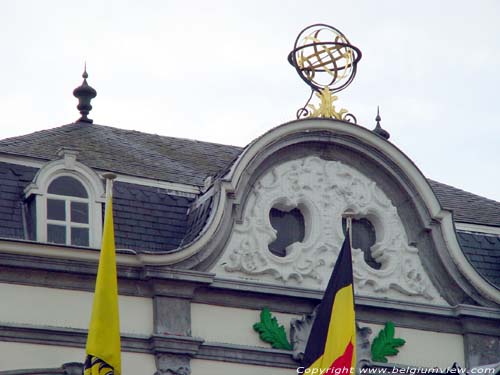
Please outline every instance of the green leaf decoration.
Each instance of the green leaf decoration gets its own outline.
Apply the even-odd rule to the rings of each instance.
[[[260,339],[266,342],[271,344],[272,348],[279,349],[292,350],[292,347],[287,338],[287,336],[283,325],[279,325],[276,318],[270,312],[269,308],[266,307],[261,310],[260,316],[260,322],[255,323],[253,326],[254,330],[259,333]]]
[[[402,346],[406,343],[404,339],[394,337],[395,333],[395,328],[393,322],[387,321],[384,328],[380,330],[377,337],[373,341],[371,347],[371,355],[373,361],[377,362],[388,363],[386,356],[395,356],[400,352],[397,348]]]

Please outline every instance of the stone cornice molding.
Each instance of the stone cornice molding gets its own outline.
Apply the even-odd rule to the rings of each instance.
[[[202,286],[208,285],[212,283],[215,276],[214,274],[189,270],[169,269],[147,266],[143,270],[141,277],[149,281],[152,287],[153,294],[157,296],[178,297],[176,298],[192,299],[196,289]]]
[[[200,338],[194,338],[189,336],[167,335],[162,335],[154,334],[149,339],[151,346],[151,351],[156,354],[160,353],[164,353],[181,354],[186,355],[193,356],[197,354],[201,344],[205,341]]]
[[[188,336],[168,335],[161,335],[155,334],[148,337],[139,335],[121,334],[121,346],[123,351],[159,355],[170,354],[187,356],[202,359],[215,360],[247,364],[257,364],[275,367],[293,368],[297,366],[296,362],[292,359],[292,353],[289,351],[222,343],[206,342],[202,339]],[[37,344],[44,344],[68,347],[85,348],[87,330],[57,327],[41,327],[37,326],[0,323],[0,339],[6,341]]]
[[[296,368],[298,363],[292,359],[292,354],[290,351],[266,348],[254,347],[232,344],[208,342],[204,342],[195,357],[199,359],[217,360],[226,362],[230,362],[250,364],[265,366],[287,368]]]

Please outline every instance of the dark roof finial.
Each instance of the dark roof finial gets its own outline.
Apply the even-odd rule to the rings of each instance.
[[[84,71],[82,75],[82,78],[86,79],[88,78],[88,74],[86,70],[86,60],[84,63]]]
[[[73,94],[79,101],[77,108],[82,116],[76,122],[92,123],[94,121],[88,118],[88,114],[92,109],[91,100],[96,97],[97,93],[95,89],[88,85],[87,81],[88,75],[86,68],[86,63],[85,61],[84,71],[82,75],[83,80],[82,84],[73,91]]]
[[[377,115],[375,119],[376,121],[376,125],[375,129],[372,130],[373,132],[386,139],[389,139],[390,137],[390,133],[381,127],[380,123],[381,119],[381,118],[379,110],[379,106],[377,106]]]

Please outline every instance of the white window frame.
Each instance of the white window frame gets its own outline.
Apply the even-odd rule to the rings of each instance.
[[[62,224],[62,221],[47,220],[47,199],[54,199],[65,200],[67,214],[68,210],[69,201],[77,201],[88,202],[89,224],[68,223],[69,215],[66,216],[66,246],[72,246],[70,232],[72,227],[89,227],[89,247],[94,248],[99,248],[101,243],[102,233],[102,208],[105,201],[105,192],[103,183],[98,174],[88,167],[75,160],[79,152],[64,148],[57,153],[62,158],[48,163],[39,170],[31,184],[26,187],[25,194],[26,199],[34,195],[36,200],[36,240],[39,242],[47,242],[47,224]],[[86,189],[88,194],[88,199],[52,194],[47,192],[49,186],[56,178],[66,176],[74,178],[80,182]]]
[[[73,175],[65,174],[57,175],[48,183],[47,187],[53,182],[62,176],[66,176],[74,179],[83,185],[87,193],[88,197],[84,198],[73,196],[61,195],[50,193],[46,193],[46,202],[50,199],[64,202],[65,212],[65,220],[58,220],[46,218],[46,222],[47,238],[48,236],[48,225],[51,224],[65,227],[65,231],[66,245],[72,245],[71,240],[71,228],[87,228],[89,231],[89,246],[91,239],[91,212],[90,214],[91,207],[88,190],[82,182]],[[88,223],[78,223],[71,220],[71,203],[74,202],[83,203],[87,204],[88,216]]]

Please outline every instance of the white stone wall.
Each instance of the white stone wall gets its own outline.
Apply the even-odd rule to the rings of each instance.
[[[28,324],[42,326],[88,329],[91,313],[93,298],[94,293],[70,290],[0,283],[0,300],[3,301],[0,307],[0,322],[7,323]],[[150,335],[153,331],[153,306],[152,299],[126,296],[119,296],[120,308],[120,324],[122,333],[128,333]]]
[[[253,324],[259,321],[260,311],[200,304],[194,303],[192,307],[192,336],[203,338],[207,341],[269,348],[270,345],[260,340],[259,335],[252,328]],[[431,367],[449,367],[456,361],[460,366],[465,366],[463,335],[396,327],[396,336],[406,340],[406,344],[400,348],[400,353],[396,356],[388,358],[389,362],[404,365]],[[289,336],[290,320],[299,316],[272,312],[277,319],[279,324],[283,324]],[[360,322],[361,327],[370,327],[373,333],[370,338],[371,342],[383,327],[382,325],[370,324]]]
[[[270,345],[260,340],[258,333],[253,330],[252,325],[260,321],[260,311],[240,308],[234,308],[194,303],[191,304],[192,324],[192,335],[195,337],[200,337],[209,342],[216,342],[261,347],[270,348]],[[277,313],[273,312],[277,319],[279,324],[283,325],[289,338],[290,321],[294,318],[301,318],[292,314]]]
[[[60,367],[63,363],[74,362],[83,362],[85,358],[85,350],[76,348],[34,344],[11,342],[0,342],[0,371],[36,368],[55,368]],[[156,369],[154,356],[140,353],[132,353],[122,352],[122,375],[151,375],[155,373]]]
[[[403,365],[447,368],[456,362],[460,367],[465,367],[463,335],[420,330],[405,328],[401,328],[396,326],[395,337],[401,338],[406,341],[405,345],[399,348],[399,355],[392,357],[387,357],[389,362]],[[372,341],[384,326],[373,324],[360,323],[360,327],[370,327],[372,331],[371,339]]]
[[[191,375],[229,375],[233,374],[242,375],[290,375],[297,374],[296,370],[294,369],[273,368],[261,366],[234,363],[210,361],[208,360],[193,359],[191,362]]]

